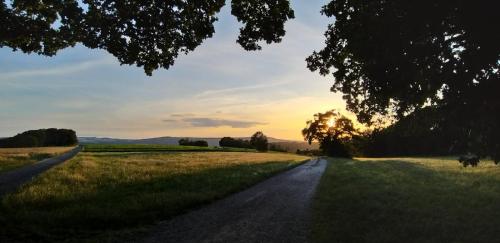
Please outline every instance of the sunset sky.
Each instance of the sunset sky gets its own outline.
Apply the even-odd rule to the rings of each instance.
[[[140,138],[164,136],[197,136],[208,137],[231,136],[248,136],[259,129],[269,136],[286,139],[302,140],[300,132],[306,122],[315,113],[334,108],[344,111],[344,104],[340,95],[329,92],[333,77],[323,77],[308,70],[304,59],[315,50],[322,48],[324,40],[323,33],[332,20],[318,13],[326,1],[291,1],[297,17],[286,24],[287,34],[282,43],[263,46],[263,51],[251,52],[244,51],[236,42],[240,25],[230,13],[230,6],[226,4],[219,16],[214,37],[207,40],[193,52],[179,57],[172,69],[155,71],[152,77],[146,76],[141,68],[133,66],[120,66],[113,56],[102,50],[91,50],[81,46],[60,51],[56,57],[45,57],[14,52],[8,48],[0,48],[0,137],[11,136],[25,130],[51,127],[75,129],[79,136],[90,136],[128,138]]]

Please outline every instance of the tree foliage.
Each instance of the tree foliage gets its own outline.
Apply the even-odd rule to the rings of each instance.
[[[427,156],[432,155],[437,156],[441,156],[465,153],[466,149],[465,141],[460,137],[464,136],[456,128],[453,124],[444,124],[441,120],[439,111],[434,108],[428,107],[415,112],[401,119],[395,123],[387,127],[379,127],[365,133],[363,138],[362,149],[364,155],[371,157],[412,156]]]
[[[237,17],[238,21],[244,23],[244,27],[240,28],[240,35],[237,41],[245,50],[260,50],[261,46],[256,42],[264,41],[268,44],[275,42],[281,42],[282,37],[285,35],[284,23],[289,19],[294,18],[294,12],[291,8],[288,0],[232,0],[232,14]]]
[[[225,0],[194,0],[182,1],[128,0],[124,1],[110,0],[52,0],[42,1],[20,0],[0,0],[0,47],[6,46],[16,50],[50,56],[54,55],[60,50],[80,43],[87,47],[103,49],[115,56],[123,64],[136,65],[143,68],[148,75],[158,68],[170,68],[180,53],[187,53],[192,51],[215,32],[213,24],[217,20],[216,16],[225,4]],[[285,33],[284,23],[294,16],[288,0],[232,0],[232,12],[243,25],[238,41],[246,50],[256,50],[262,48],[256,43],[262,40],[268,43],[279,42]]]
[[[267,136],[264,135],[263,132],[259,131],[257,132],[251,136],[250,143],[255,149],[259,151],[264,152],[268,151],[268,141]]]
[[[9,138],[0,139],[0,147],[18,148],[23,147],[36,147],[59,146],[67,146],[76,145],[78,141],[75,131],[68,129],[64,129],[48,128],[50,129],[29,130]]]
[[[349,110],[357,114],[359,121],[369,123],[374,115],[386,115],[394,112],[399,119],[426,106],[438,107],[443,124],[453,123],[465,131],[462,140],[475,141],[475,147],[484,147],[492,157],[500,158],[500,143],[498,139],[500,132],[500,98],[498,94],[500,90],[500,33],[495,26],[500,20],[498,13],[500,3],[492,1],[482,3],[464,0],[436,1],[388,1],[384,0],[362,1],[334,0],[324,7],[322,13],[330,17],[335,17],[335,23],[330,25],[326,33],[326,48],[312,54],[307,60],[310,69],[327,76],[331,71],[336,79],[331,91],[343,93]]]
[[[364,1],[352,0],[334,0],[323,7],[322,13],[335,19],[326,32],[325,47],[307,58],[308,69],[327,75],[332,72],[335,80],[331,90],[342,93],[347,105],[347,109],[357,114],[359,122],[369,123],[377,116],[395,115],[399,119],[428,106],[437,107],[441,124],[454,124],[469,146],[466,150],[477,150],[500,161],[500,96],[500,32],[496,26],[500,21],[500,1],[481,2],[466,0],[433,1],[377,0]],[[225,4],[225,0],[175,0],[171,1],[137,0],[52,0],[42,1],[20,0],[0,0],[0,47],[8,47],[28,53],[36,53],[49,56],[56,54],[58,50],[80,43],[90,48],[104,49],[116,56],[120,63],[143,67],[148,76],[157,68],[169,68],[180,53],[187,53],[192,51],[215,32],[213,24],[217,19],[216,15]],[[232,14],[243,24],[237,41],[245,50],[257,50],[261,48],[258,42],[263,41],[267,43],[280,42],[285,33],[284,23],[295,16],[288,0],[231,0]]]
[[[348,144],[353,136],[357,135],[357,129],[355,129],[352,121],[335,110],[331,110],[324,113],[318,113],[314,115],[314,119],[306,122],[306,128],[302,129],[302,134],[305,140],[310,144],[315,140],[320,143],[320,148],[326,155],[338,157],[350,157],[351,154],[348,148]]]

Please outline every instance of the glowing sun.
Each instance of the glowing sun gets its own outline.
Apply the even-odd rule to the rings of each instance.
[[[335,120],[333,117],[331,118],[327,121],[327,124],[329,127],[333,127],[335,124]]]

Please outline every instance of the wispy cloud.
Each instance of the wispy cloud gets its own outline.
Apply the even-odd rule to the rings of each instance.
[[[194,97],[198,98],[205,98],[215,96],[222,96],[228,94],[233,94],[248,91],[254,90],[263,89],[280,86],[283,85],[290,83],[290,81],[279,81],[281,82],[276,82],[260,84],[253,85],[240,87],[227,88],[223,89],[208,90],[204,91]]]
[[[179,121],[178,120],[172,119],[163,119],[162,122],[170,123],[174,123]]]
[[[18,78],[46,76],[54,76],[65,75],[79,72],[94,68],[95,67],[108,64],[116,64],[110,57],[101,59],[86,61],[74,64],[55,67],[51,68],[41,69],[35,69],[21,70],[4,73],[0,78],[0,80],[6,80],[14,78]]]
[[[179,123],[179,122],[188,124],[189,126],[198,127],[223,127],[225,126],[233,128],[248,128],[260,125],[266,125],[267,123],[252,121],[241,120],[225,119],[210,118],[202,117],[197,117],[193,118],[184,118],[179,120],[171,119],[163,119],[162,122],[173,123]]]
[[[187,117],[194,116],[194,114],[190,113],[176,113],[172,114],[169,116],[174,117]]]

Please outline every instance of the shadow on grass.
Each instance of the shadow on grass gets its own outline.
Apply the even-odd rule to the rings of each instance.
[[[333,159],[323,177],[314,202],[314,223],[312,239],[317,242],[497,242],[500,237],[498,226],[500,222],[500,174],[498,169],[484,170],[463,170],[456,161],[448,167],[433,167],[434,163],[452,163],[437,160],[426,165],[399,160],[355,160]]]
[[[47,190],[61,190],[57,197],[47,197],[42,200],[25,200],[17,194],[10,195],[3,199],[0,209],[0,222],[3,232],[0,239],[22,241],[79,241],[86,240],[93,241],[113,231],[126,230],[130,228],[145,227],[160,220],[164,220],[197,207],[214,201],[234,192],[239,191],[279,172],[296,166],[301,163],[270,162],[257,164],[244,164],[207,169],[181,174],[157,177],[150,179],[131,181],[124,183],[108,183],[104,182],[84,193],[80,191],[71,191],[71,187],[67,188],[47,188]]]

